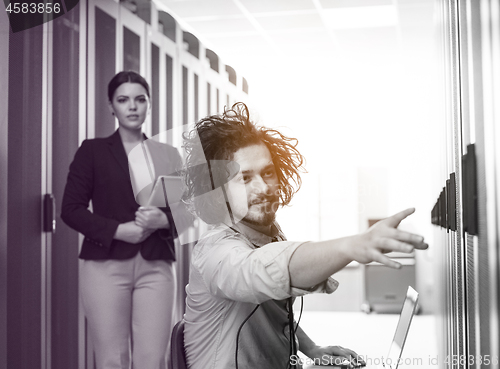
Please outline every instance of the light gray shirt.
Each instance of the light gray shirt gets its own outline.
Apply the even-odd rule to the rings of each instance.
[[[188,367],[192,369],[222,369],[235,368],[235,356],[237,332],[243,322],[259,303],[259,307],[242,328],[239,338],[238,357],[238,368],[281,369],[287,368],[289,357],[289,342],[284,332],[288,330],[288,314],[286,308],[286,298],[300,296],[313,292],[332,293],[338,287],[338,282],[331,278],[307,290],[291,287],[288,268],[291,256],[303,242],[292,242],[286,241],[278,226],[273,224],[273,235],[281,242],[272,242],[273,238],[239,223],[235,228],[236,232],[225,226],[219,226],[208,232],[198,243],[193,250],[189,281],[186,287],[185,345]]]

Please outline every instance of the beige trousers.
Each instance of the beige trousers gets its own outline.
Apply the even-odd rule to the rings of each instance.
[[[132,369],[165,369],[165,357],[171,334],[176,283],[173,263],[160,260],[145,261],[139,253],[133,258],[125,260],[84,260],[80,278],[80,292],[94,348],[97,369],[129,369],[132,361]]]

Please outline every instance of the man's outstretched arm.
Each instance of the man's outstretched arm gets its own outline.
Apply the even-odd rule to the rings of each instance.
[[[399,268],[400,264],[383,254],[394,251],[410,253],[415,249],[425,249],[429,247],[421,236],[398,230],[397,228],[401,221],[414,212],[415,208],[410,208],[376,223],[365,232],[360,234],[333,240],[306,243],[297,248],[290,259],[289,268],[291,286],[306,289],[324,281],[329,277],[343,268],[352,261],[356,261],[365,264],[373,261],[381,263],[393,268]]]

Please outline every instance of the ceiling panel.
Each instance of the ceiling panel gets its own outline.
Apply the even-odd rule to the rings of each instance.
[[[394,0],[319,0],[322,7],[325,8],[332,8],[353,7],[375,6],[382,5],[394,5]]]
[[[248,59],[265,59],[279,53],[276,48],[271,46],[267,44],[263,44],[255,45],[251,46],[240,43],[235,43],[231,47],[226,44],[219,46],[218,51],[219,56],[224,59],[224,61],[229,63],[229,64],[233,63],[235,59],[239,59],[243,58]]]
[[[234,67],[237,72],[241,72],[240,66],[245,65],[249,68],[256,63],[264,63],[268,60],[280,55],[277,49],[267,44],[262,44],[250,46],[243,43],[235,42],[231,45],[225,44],[216,45],[218,54],[225,64],[226,63]]]
[[[281,55],[287,55],[287,60],[290,56],[295,60],[300,59],[309,58],[309,62],[313,61],[318,62],[325,58],[330,57],[335,55],[338,49],[332,44],[324,43],[326,44],[309,44],[305,43],[305,44],[298,45],[299,47],[290,44],[288,45],[284,45],[279,48]]]
[[[294,45],[307,44],[316,45],[325,43],[328,44],[332,44],[332,40],[326,32],[319,30],[313,30],[315,31],[294,32],[292,36],[292,34],[287,34],[281,33],[277,34],[271,33],[270,36],[271,40],[277,45],[288,45],[286,44]]]
[[[171,0],[161,0],[161,2],[174,12],[178,16],[183,18],[207,16],[223,16],[241,14],[240,10],[236,5],[233,0],[185,0],[181,1]]]
[[[257,33],[257,31],[253,25],[245,18],[241,19],[227,19],[223,21],[216,20],[208,21],[194,21],[189,23],[194,29],[205,37],[205,38],[210,37],[213,35],[215,36],[220,33],[244,32],[249,33]]]
[[[323,10],[323,19],[328,27],[334,29],[356,28],[397,26],[398,20],[397,8],[392,5],[384,5],[382,6],[358,7],[331,9]]]
[[[398,51],[398,42],[397,29],[394,27],[374,27],[376,28],[353,29],[337,30],[335,34],[341,48],[347,52],[357,52],[369,54],[374,53],[378,54],[385,53],[391,54]]]
[[[271,16],[256,16],[256,19],[261,26],[267,31],[286,29],[294,29],[313,28],[324,27],[321,18],[318,13],[314,14],[293,15]]]
[[[247,35],[243,35],[231,32],[227,32],[223,36],[222,34],[208,38],[213,45],[226,45],[230,47],[236,46],[236,44],[243,45],[248,47],[264,45],[270,44],[263,36],[259,34]]]
[[[428,14],[432,14],[433,8],[433,4],[427,4],[407,4],[398,6],[398,14],[400,22],[403,27],[421,27],[425,25],[425,28],[432,28],[433,21],[434,21],[432,17],[428,17]]]
[[[224,63],[228,63],[238,70],[240,65],[253,70],[255,64],[274,58],[290,59],[305,58],[312,60],[322,60],[328,56],[354,53],[364,60],[373,56],[392,57],[407,47],[407,43],[413,45],[419,37],[423,46],[428,37],[419,32],[419,28],[427,30],[432,29],[434,0],[226,0],[155,0],[164,4],[181,25],[195,34],[210,48],[217,52]],[[318,10],[314,4],[319,4]]]
[[[273,12],[294,11],[298,10],[315,9],[314,4],[312,0],[239,0],[244,5],[246,9],[252,13]]]

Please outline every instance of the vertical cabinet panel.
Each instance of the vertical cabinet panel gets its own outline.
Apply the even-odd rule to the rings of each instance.
[[[43,40],[44,35],[41,26],[35,28],[9,35],[8,136],[8,178],[2,179],[7,182],[8,193],[7,208],[8,215],[7,224],[7,361],[7,368],[32,369],[42,368],[42,344],[46,332],[42,325],[44,307],[45,303],[42,288],[43,272],[46,266],[42,261],[45,245],[41,231],[42,197],[42,182],[45,175],[42,171],[40,156],[42,149],[42,80],[43,70],[42,66]]]
[[[79,69],[80,7],[76,7],[71,12],[53,21],[52,116],[52,170],[52,192],[56,200],[56,231],[52,238],[51,267],[51,320],[52,324],[51,335],[51,369],[78,368],[78,315],[79,311],[78,288],[78,233],[64,224],[60,217],[62,200],[68,169],[79,143]]]

